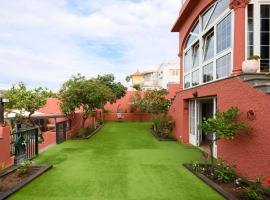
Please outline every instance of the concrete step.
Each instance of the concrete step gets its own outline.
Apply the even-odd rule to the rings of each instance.
[[[243,80],[249,79],[264,78],[270,78],[270,73],[243,73],[237,76],[239,77],[239,78]]]
[[[253,87],[259,89],[261,90],[267,94],[270,94],[270,83],[265,83],[263,84],[258,84]]]
[[[248,78],[244,79],[244,81],[255,86],[256,85],[261,84],[265,84],[270,83],[270,77],[259,77],[255,78]]]

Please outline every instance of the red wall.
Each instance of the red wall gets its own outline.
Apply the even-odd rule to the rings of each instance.
[[[130,112],[130,101],[132,97],[133,96],[138,92],[136,91],[127,91],[126,95],[122,98],[116,101],[115,103],[111,104],[112,103],[107,103],[104,108],[109,111],[113,113],[116,113],[118,110],[117,111],[118,107],[120,111],[123,112]],[[144,92],[139,92],[142,93]]]
[[[218,157],[221,157],[228,161],[236,164],[240,174],[252,178],[256,178],[261,175],[269,177],[270,175],[270,134],[269,130],[270,120],[270,96],[235,77],[234,77],[208,84],[191,89],[179,92],[173,104],[170,109],[170,113],[176,122],[176,126],[173,134],[179,139],[185,143],[188,143],[189,131],[189,119],[188,100],[193,98],[192,92],[198,91],[198,98],[202,97],[217,96],[217,109],[220,111],[226,111],[233,106],[237,106],[241,112],[240,120],[247,122],[252,127],[252,131],[250,135],[241,134],[232,141],[225,141],[223,140],[218,143]],[[256,119],[252,121],[247,118],[247,112],[252,109],[256,115]]]
[[[14,157],[12,156],[10,156],[10,129],[7,125],[6,127],[0,127],[0,171],[3,168],[9,167],[9,166],[13,165],[14,161]]]
[[[151,120],[151,116],[147,113],[123,113],[124,119],[121,120],[128,121],[147,121]],[[110,121],[118,121],[117,114],[118,113],[107,113],[105,114],[104,115],[104,119]]]

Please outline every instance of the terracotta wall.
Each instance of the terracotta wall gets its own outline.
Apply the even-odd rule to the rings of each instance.
[[[176,125],[174,132],[175,137],[185,143],[188,143],[189,135],[189,119],[188,100],[193,98],[192,93],[196,91],[198,94],[198,98],[216,96],[217,98],[217,109],[220,111],[226,111],[233,106],[237,106],[242,113],[240,119],[248,123],[252,128],[252,133],[249,135],[239,135],[234,141],[225,141],[223,140],[218,143],[218,156],[223,158],[230,162],[234,163],[237,165],[239,173],[250,178],[256,178],[261,175],[269,177],[270,173],[270,134],[269,130],[270,122],[270,96],[246,83],[245,83],[236,77],[232,77],[224,80],[212,83],[192,89],[179,92],[173,104],[170,109],[170,113],[176,121]],[[250,110],[254,111],[256,116],[255,120],[249,120],[246,113]]]
[[[13,165],[14,161],[14,156],[10,156],[10,129],[7,125],[6,127],[0,127],[0,170],[2,169],[10,166]]]
[[[147,121],[151,120],[151,116],[147,113],[123,113],[124,118],[121,120],[128,121]],[[118,113],[107,113],[105,114],[104,115],[104,119],[108,121],[118,121],[117,114]]]
[[[111,103],[107,103],[104,108],[109,111],[113,113],[115,113],[119,111],[120,110],[122,112],[130,112],[131,110],[130,105],[130,101],[133,96],[138,92],[136,91],[127,91],[126,95],[112,104]],[[141,93],[143,93],[142,91]]]

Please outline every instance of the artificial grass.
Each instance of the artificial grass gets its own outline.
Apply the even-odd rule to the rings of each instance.
[[[50,199],[57,200],[154,200],[195,200],[199,199],[216,200],[223,198],[182,166],[182,163],[190,162],[192,160],[201,160],[201,153],[196,148],[183,146],[178,142],[159,142],[149,132],[150,124],[147,122],[108,122],[96,135],[89,140],[71,140],[56,146],[40,155],[34,162],[42,164],[54,164],[53,169],[43,175],[16,193],[9,199],[46,200]]]

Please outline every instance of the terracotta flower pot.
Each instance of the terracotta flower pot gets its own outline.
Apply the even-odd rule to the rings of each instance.
[[[254,73],[259,72],[259,66],[260,68],[259,61],[254,59],[255,60],[247,60],[242,63],[242,71],[245,73]]]

